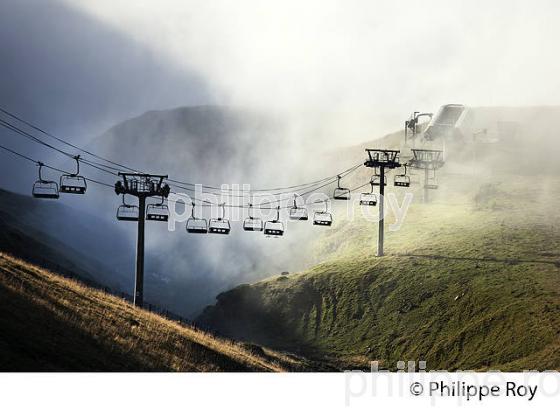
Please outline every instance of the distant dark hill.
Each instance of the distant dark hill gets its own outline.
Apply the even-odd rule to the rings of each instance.
[[[117,230],[105,222],[89,214],[64,205],[60,202],[40,200],[6,191],[0,189],[0,250],[5,251],[31,262],[60,271],[70,272],[99,285],[110,287],[115,290],[129,290],[132,278],[130,269],[123,269],[113,262],[122,259],[122,255],[116,256],[122,252],[125,241]],[[104,236],[100,241],[99,232],[103,232]],[[104,255],[105,259],[98,256]]]
[[[215,184],[241,182],[253,182],[257,183],[270,182],[267,178],[274,177],[277,183],[289,178],[282,165],[293,160],[293,153],[287,159],[286,154],[290,152],[289,137],[286,123],[272,117],[242,109],[220,106],[197,106],[158,111],[150,111],[137,117],[125,121],[113,127],[94,141],[91,145],[99,154],[112,158],[117,158],[120,163],[129,164],[139,169],[168,174],[173,178],[198,183]],[[277,165],[272,167],[270,162],[273,157],[277,159]]]

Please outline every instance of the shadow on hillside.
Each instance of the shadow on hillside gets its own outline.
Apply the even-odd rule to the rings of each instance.
[[[11,290],[0,283],[0,352],[0,371],[31,371],[35,372],[54,371],[145,371],[166,370],[150,368],[144,363],[106,343],[72,324],[67,320],[56,316],[48,309],[38,303]]]

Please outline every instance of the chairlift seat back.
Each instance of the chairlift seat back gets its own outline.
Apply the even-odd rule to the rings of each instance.
[[[216,218],[212,218],[214,219],[210,219],[208,230],[209,233],[218,234],[229,234],[231,229],[230,223],[228,219]]]
[[[264,234],[268,236],[283,236],[284,232],[284,226],[282,222],[278,221],[267,221],[264,226]]]
[[[338,200],[349,200],[351,195],[351,193],[349,189],[345,188],[335,188],[333,195],[333,199]]]
[[[380,186],[381,184],[381,178],[380,176],[376,176],[371,180],[371,184],[374,186]],[[385,177],[384,180],[384,186],[387,186],[387,181]]]
[[[187,219],[186,230],[189,233],[200,234],[204,234],[208,233],[208,228],[207,224],[206,219],[191,218]]]
[[[306,208],[300,207],[291,207],[289,211],[289,215],[290,219],[295,220],[307,221],[308,219],[308,212]]]
[[[315,212],[313,222],[314,225],[327,226],[331,226],[332,224],[332,217],[331,213],[322,211],[317,211],[319,212]]]
[[[246,218],[243,224],[243,228],[245,231],[249,231],[258,232],[263,231],[264,228],[262,220],[258,218]]]
[[[47,199],[59,199],[59,193],[58,184],[53,181],[36,181],[33,186],[32,192],[32,196],[36,198]]]
[[[433,190],[438,189],[438,181],[437,177],[433,176],[428,178],[425,184],[425,188]]]
[[[81,176],[77,175],[64,175],[60,177],[60,192],[70,194],[85,194],[87,188],[87,184],[85,178]]]
[[[167,222],[169,218],[168,219],[168,215],[160,214],[148,214],[147,213],[146,220],[151,221]]]
[[[369,206],[376,206],[377,202],[377,198],[375,194],[373,193],[362,193],[360,197],[360,205]]]
[[[120,205],[117,210],[117,220],[124,221],[138,221],[139,219],[139,210],[138,206],[132,205]]]
[[[399,187],[410,187],[411,182],[409,177],[406,175],[396,175],[394,181],[394,186]]]
[[[147,208],[146,216],[146,220],[150,221],[154,221],[167,222],[169,217],[169,213],[168,206],[163,204],[150,204]]]

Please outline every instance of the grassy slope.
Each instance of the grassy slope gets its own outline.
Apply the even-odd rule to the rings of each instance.
[[[513,370],[560,368],[560,218],[555,207],[560,197],[559,180],[545,181],[540,185],[524,177],[509,178],[493,189],[475,205],[469,192],[481,181],[448,176],[443,184],[455,189],[440,193],[433,205],[413,204],[402,230],[387,233],[386,247],[389,257],[373,258],[376,234],[374,223],[341,221],[321,242],[319,253],[328,259],[309,271],[243,286],[219,295],[217,305],[206,310],[200,320],[227,335],[335,360],[343,367],[366,366],[369,360],[380,360],[393,369],[397,360],[426,360],[430,369],[471,369],[496,368]]]
[[[268,371],[303,370],[303,366],[297,359],[268,350],[216,338],[204,332],[162,318],[158,315],[137,309],[122,300],[34,266],[0,252],[0,371]]]

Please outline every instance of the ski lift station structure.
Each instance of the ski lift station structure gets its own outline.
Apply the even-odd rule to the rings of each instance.
[[[424,117],[428,117],[431,121],[433,117],[433,113],[422,113],[416,110],[410,117],[409,119],[405,121],[404,136],[404,140],[405,144],[407,144],[409,137],[410,132],[411,139],[415,139],[417,135],[421,133],[420,119]]]
[[[424,131],[424,139],[428,141],[433,141],[440,138],[444,141],[449,141],[466,140],[470,138],[472,134],[473,120],[472,110],[467,106],[460,104],[448,104],[440,107],[437,113],[431,119]]]

